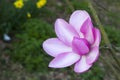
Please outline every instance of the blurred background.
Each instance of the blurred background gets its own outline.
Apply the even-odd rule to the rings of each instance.
[[[62,18],[68,21],[71,14],[74,10],[85,10],[89,12],[92,18],[94,18],[93,17],[91,13],[92,13],[90,9],[86,0],[0,0],[0,80],[120,80],[115,77],[120,74],[120,68],[115,65],[118,63],[116,63],[108,49],[105,44],[103,40],[102,40],[100,48],[100,58],[88,72],[81,74],[76,74],[73,70],[73,66],[71,67],[66,68],[62,69],[54,69],[48,68],[48,65],[52,57],[51,57],[45,53],[42,47],[42,42],[47,39],[56,36],[54,30],[54,23],[57,18]],[[115,56],[120,62],[120,0],[91,0],[93,6],[97,12],[99,18],[104,27],[105,31],[106,31],[112,45],[115,49],[116,51]],[[95,22],[94,19],[93,20],[93,24],[97,27],[98,27]]]

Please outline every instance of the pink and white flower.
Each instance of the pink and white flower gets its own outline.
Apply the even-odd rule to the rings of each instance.
[[[87,71],[93,64],[98,58],[99,54],[99,46],[101,38],[100,32],[97,28],[93,27],[91,19],[89,15],[86,11],[82,10],[78,10],[74,12],[73,12],[71,16],[70,17],[69,23],[62,19],[57,19],[55,23],[55,30],[57,37],[58,38],[53,38],[47,39],[47,40],[43,42],[43,47],[46,52],[47,53],[55,58],[50,62],[49,67],[56,68],[62,68],[70,66],[74,64],[75,64],[74,69],[75,72],[80,73]]]

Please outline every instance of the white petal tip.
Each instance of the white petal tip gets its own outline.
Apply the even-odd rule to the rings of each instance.
[[[85,69],[80,69],[82,70],[78,69],[74,69],[75,72],[80,74],[83,73],[87,72],[91,67],[93,65],[91,65]]]
[[[10,41],[11,39],[11,37],[6,34],[4,34],[4,40],[6,41]]]

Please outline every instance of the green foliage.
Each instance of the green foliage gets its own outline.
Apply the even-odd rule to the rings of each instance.
[[[47,69],[49,59],[50,59],[48,55],[45,55],[47,54],[43,51],[42,46],[42,44],[44,40],[50,37],[55,37],[54,30],[53,32],[53,27],[47,23],[41,20],[35,19],[30,19],[32,20],[28,20],[22,27],[22,29],[21,33],[17,34],[16,35],[16,39],[17,37],[18,41],[14,43],[14,50],[12,54],[11,55],[13,60],[19,62],[24,66],[25,66],[27,70],[32,71],[46,71]]]
[[[0,9],[1,7],[0,12],[0,34],[4,33],[8,33],[12,32],[10,31],[14,29],[16,30],[19,30],[21,25],[24,24],[25,21],[29,19],[28,18],[27,13],[30,13],[32,17],[32,18],[37,17],[38,17],[39,13],[41,13],[41,10],[44,8],[38,9],[36,6],[36,4],[37,0],[30,0],[24,1],[24,5],[23,7],[19,9],[14,6],[14,1],[16,0],[10,1],[12,0],[0,0]]]
[[[82,80],[80,79],[87,80],[103,80],[105,75],[105,73],[103,69],[102,70],[102,66],[101,68],[98,63],[96,63],[92,65],[94,66],[90,67],[92,68],[88,70],[88,71],[81,74],[77,74],[73,71],[70,71],[70,69],[68,69],[69,74],[71,74],[72,78],[71,80]]]
[[[0,0],[0,13],[1,11],[0,18],[0,35],[1,33],[1,32],[5,32],[6,30],[10,30],[11,28],[15,28],[11,31],[14,31],[18,32],[19,29],[19,33],[15,34],[17,33],[14,32],[15,38],[15,40],[13,39],[14,40],[12,46],[13,44],[13,50],[11,50],[5,53],[10,53],[11,58],[14,62],[18,62],[24,66],[28,71],[34,71],[47,72],[48,70],[48,64],[52,57],[48,56],[43,50],[42,45],[43,41],[49,38],[54,37],[55,37],[53,26],[52,26],[46,22],[38,19],[30,19],[28,21],[26,14],[28,12],[30,12],[32,16],[32,18],[36,17],[42,19],[46,20],[51,23],[59,16],[60,17],[67,17],[72,13],[69,7],[65,7],[69,5],[67,5],[65,1],[62,2],[62,5],[55,4],[58,2],[54,0],[51,0],[49,4],[46,6],[48,6],[47,8],[37,9],[34,2],[38,0],[27,0],[29,1],[25,3],[25,6],[21,9],[15,9],[14,5],[13,7],[13,2],[11,2],[8,0]],[[98,65],[96,65],[92,67],[90,71],[89,71],[84,74],[79,74],[77,77],[79,76],[81,78],[85,80],[103,80],[104,74],[104,73]],[[112,27],[105,27],[106,30],[111,41],[113,45],[118,46],[120,46],[120,31]],[[90,10],[86,1],[82,0],[81,1],[77,0],[71,0],[71,4],[73,5],[76,10],[87,10],[90,14]],[[70,72],[73,78],[73,80],[77,78],[76,77],[77,74],[75,72],[71,72],[73,68],[71,70],[70,66],[69,68],[60,69],[60,71],[65,72]],[[57,71],[59,69],[50,69],[53,71]],[[2,64],[5,63],[1,58]],[[54,2],[54,6],[52,2],[52,1]]]
[[[10,2],[6,0],[0,0],[0,9],[1,7],[0,12],[0,33],[7,32],[7,30],[11,28],[11,24],[12,25],[9,21],[10,21],[12,20],[10,19],[15,20],[11,18],[15,15],[15,13],[14,8]]]
[[[105,27],[104,27],[107,33],[110,40],[112,44],[112,45],[116,46],[120,46],[120,30],[115,28],[116,27],[107,26]]]
[[[70,2],[72,2],[72,4],[76,10],[85,10],[90,12],[90,10],[88,6],[88,2],[84,0],[79,1],[75,0]]]
[[[103,80],[105,74],[104,74],[102,69],[97,65],[99,64],[95,64],[91,69],[90,71],[86,73],[81,75],[82,78],[84,78],[84,80]]]

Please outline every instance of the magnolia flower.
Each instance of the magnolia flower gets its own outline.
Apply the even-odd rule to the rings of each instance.
[[[62,68],[70,66],[74,64],[75,64],[74,69],[74,71],[78,73],[82,73],[88,70],[98,58],[99,54],[99,46],[101,38],[100,32],[97,28],[93,27],[90,16],[89,15],[86,11],[80,10],[76,10],[78,11],[73,12],[71,16],[70,17],[69,23],[62,19],[57,19],[55,23],[55,31],[58,38],[53,38],[47,39],[47,40],[43,42],[43,47],[46,52],[50,55],[54,57],[54,59],[50,62],[49,67],[56,68]]]

